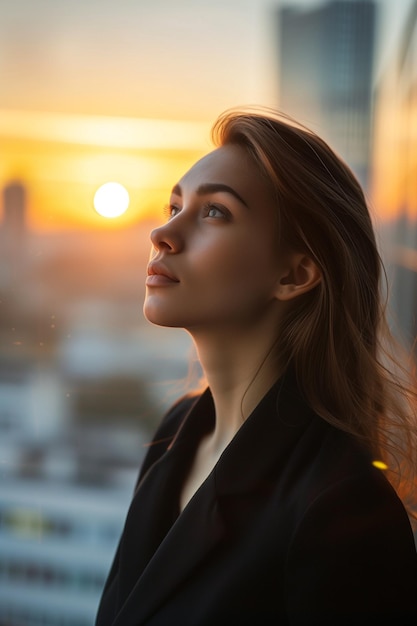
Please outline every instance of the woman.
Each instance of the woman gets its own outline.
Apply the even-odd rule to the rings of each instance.
[[[315,134],[271,112],[240,111],[223,114],[213,129],[218,148],[196,163],[172,190],[167,222],[151,233],[154,254],[149,264],[144,312],[148,320],[159,325],[185,328],[193,338],[208,385],[203,393],[181,399],[166,415],[145,458],[119,547],[98,608],[97,626],[163,626],[264,625],[417,624],[417,558],[409,519],[400,496],[408,503],[405,486],[413,487],[416,427],[412,399],[398,374],[391,374],[380,342],[385,329],[379,289],[381,264],[362,189],[346,165]]]

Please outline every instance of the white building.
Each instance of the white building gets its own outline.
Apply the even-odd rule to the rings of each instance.
[[[0,625],[8,626],[92,626],[101,592],[121,531],[131,493],[131,488],[103,489],[65,485],[65,491],[62,486],[43,482],[15,480],[0,485]]]

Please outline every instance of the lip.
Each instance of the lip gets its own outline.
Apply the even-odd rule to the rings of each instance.
[[[175,284],[180,282],[163,264],[156,262],[151,262],[148,266],[147,271],[146,286],[162,286]]]

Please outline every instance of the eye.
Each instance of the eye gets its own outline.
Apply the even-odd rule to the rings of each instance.
[[[171,204],[165,206],[163,211],[165,216],[168,220],[171,219],[177,215],[181,210],[181,208],[175,205]]]
[[[215,218],[219,218],[228,219],[230,215],[230,213],[225,207],[213,204],[210,203],[205,206],[205,215],[206,217]]]

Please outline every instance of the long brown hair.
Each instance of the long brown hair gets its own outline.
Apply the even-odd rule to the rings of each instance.
[[[212,133],[215,145],[238,144],[250,154],[267,184],[271,186],[276,198],[278,229],[287,245],[310,256],[322,271],[322,282],[307,294],[299,297],[280,329],[280,355],[285,364],[294,366],[300,387],[312,408],[325,420],[358,438],[368,446],[375,460],[386,465],[387,475],[412,515],[415,496],[415,474],[417,463],[416,395],[412,384],[409,364],[400,362],[394,356],[394,342],[385,319],[385,299],[381,294],[381,279],[385,274],[377,246],[372,222],[362,188],[349,168],[324,141],[310,130],[281,114],[268,110],[231,110],[221,115],[215,123]]]

